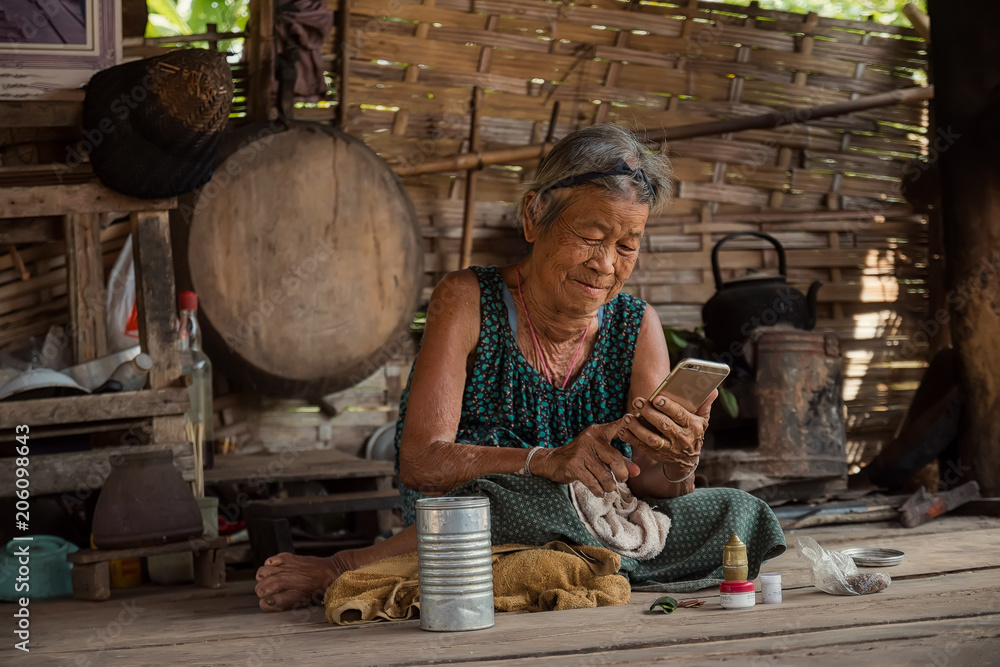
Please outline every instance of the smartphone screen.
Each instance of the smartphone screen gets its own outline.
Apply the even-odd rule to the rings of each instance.
[[[661,395],[667,396],[692,413],[696,412],[728,375],[730,368],[724,364],[691,358],[687,358],[680,361],[652,395],[650,401]]]

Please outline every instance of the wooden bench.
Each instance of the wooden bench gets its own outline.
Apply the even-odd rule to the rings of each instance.
[[[400,495],[396,489],[384,489],[317,496],[307,496],[255,501],[249,504],[245,513],[251,546],[256,562],[261,565],[269,556],[284,552],[295,553],[289,518],[297,516],[390,510],[400,505]]]
[[[250,501],[240,508],[246,521],[255,562],[259,565],[270,556],[283,552],[295,553],[289,517],[339,513],[377,512],[377,533],[390,527],[391,509],[399,505],[399,494],[393,487],[394,467],[392,462],[362,459],[334,449],[308,451],[287,451],[278,453],[216,457],[214,468],[205,472],[205,484],[239,483],[258,487],[261,483],[314,481],[342,483],[356,487],[320,496],[302,496],[288,498]],[[357,490],[356,485],[372,487],[364,490]]]
[[[73,564],[71,575],[74,598],[101,602],[110,598],[110,561],[178,553],[192,553],[194,557],[194,575],[196,584],[204,588],[217,589],[225,586],[225,563],[220,550],[229,544],[225,537],[193,538],[186,541],[154,546],[112,550],[81,550],[67,555],[67,561]]]

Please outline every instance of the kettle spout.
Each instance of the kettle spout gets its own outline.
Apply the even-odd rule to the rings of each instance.
[[[821,281],[814,281],[810,286],[806,295],[807,303],[807,319],[805,323],[804,330],[811,330],[815,327],[817,319],[817,294],[822,285]]]

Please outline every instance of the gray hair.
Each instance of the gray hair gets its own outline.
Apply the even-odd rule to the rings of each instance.
[[[599,187],[612,197],[650,206],[650,214],[657,213],[669,205],[672,192],[672,180],[673,171],[668,158],[661,153],[651,152],[625,127],[611,123],[595,124],[574,132],[561,139],[540,162],[534,180],[527,185],[518,205],[518,222],[523,221],[526,211],[532,215],[541,234],[547,233],[565,210],[572,199],[571,188],[564,185],[574,177],[594,172],[609,172],[624,161],[634,173],[593,178],[579,184]],[[527,195],[532,192],[537,193],[528,210]]]

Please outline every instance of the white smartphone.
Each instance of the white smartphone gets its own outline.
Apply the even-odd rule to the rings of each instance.
[[[731,368],[725,364],[693,358],[685,358],[679,362],[650,397],[650,402],[660,395],[664,395],[678,403],[688,411],[695,413],[729,374]]]

